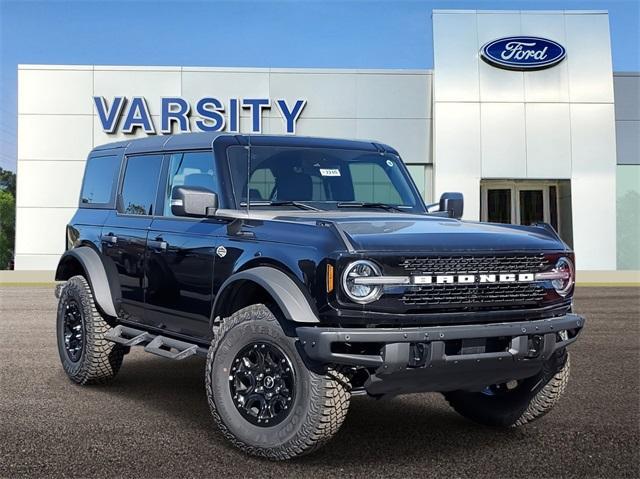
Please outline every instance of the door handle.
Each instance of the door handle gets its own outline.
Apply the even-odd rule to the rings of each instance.
[[[164,241],[162,237],[158,237],[154,240],[149,240],[148,243],[149,247],[162,250],[166,250],[168,246],[168,242]]]
[[[104,241],[110,243],[114,244],[117,243],[118,239],[118,237],[114,235],[112,234],[114,233],[110,233],[106,235],[105,235],[102,237]]]

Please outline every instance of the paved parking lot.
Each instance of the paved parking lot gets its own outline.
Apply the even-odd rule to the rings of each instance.
[[[640,477],[640,373],[640,291],[636,288],[585,288],[577,291],[577,310],[588,317],[586,330],[572,350],[572,378],[565,398],[547,417],[525,428],[509,431],[497,431],[477,426],[456,415],[439,395],[414,395],[383,401],[355,398],[343,428],[330,444],[313,455],[286,463],[275,463],[249,458],[228,446],[211,422],[203,388],[204,361],[198,358],[175,363],[134,349],[126,358],[119,376],[110,386],[80,387],[69,382],[59,365],[54,334],[55,301],[51,287],[0,287],[0,477],[44,476],[103,477],[309,477],[350,476],[383,477]]]

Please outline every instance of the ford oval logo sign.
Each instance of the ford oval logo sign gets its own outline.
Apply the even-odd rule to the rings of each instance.
[[[495,39],[483,46],[480,53],[483,60],[492,65],[501,68],[512,70],[537,70],[551,67],[563,60],[566,54],[565,48],[557,42],[539,37],[518,36]]]

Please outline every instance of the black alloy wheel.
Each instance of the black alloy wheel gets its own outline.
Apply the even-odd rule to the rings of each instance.
[[[239,413],[251,424],[262,427],[270,427],[280,423],[289,415],[295,396],[295,376],[291,361],[284,351],[274,344],[266,342],[253,342],[241,349],[235,357],[230,369],[229,384],[231,396],[234,404]]]
[[[80,307],[75,300],[71,299],[65,303],[64,318],[64,346],[69,360],[75,363],[79,361],[82,355],[84,347],[84,328],[82,314]]]

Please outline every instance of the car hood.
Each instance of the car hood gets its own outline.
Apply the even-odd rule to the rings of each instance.
[[[517,251],[566,250],[566,246],[549,226],[533,226],[507,225],[456,220],[437,216],[382,213],[378,215],[354,216],[353,212],[346,214],[338,212],[334,214],[308,214],[297,216],[280,216],[278,220],[301,222],[319,222],[326,221],[335,225],[339,232],[343,233],[355,251],[424,252],[461,251]]]

